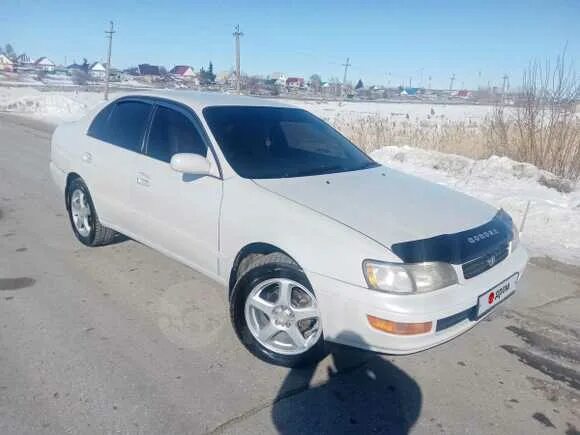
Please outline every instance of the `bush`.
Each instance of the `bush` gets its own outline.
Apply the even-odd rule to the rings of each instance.
[[[71,79],[73,84],[78,85],[86,85],[89,79],[89,75],[87,72],[80,70],[74,70],[71,75]]]
[[[580,119],[576,113],[576,102],[580,94],[580,87],[574,70],[566,64],[565,52],[558,58],[554,67],[547,62],[543,65],[537,62],[530,63],[523,76],[522,90],[513,108],[507,107],[503,98],[496,106],[486,128],[489,148],[493,153],[506,155],[515,160],[528,162],[559,176],[575,180],[580,177]]]

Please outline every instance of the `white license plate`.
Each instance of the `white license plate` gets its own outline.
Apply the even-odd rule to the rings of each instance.
[[[516,273],[478,297],[477,316],[478,318],[484,315],[490,310],[511,296],[515,292],[519,274]]]

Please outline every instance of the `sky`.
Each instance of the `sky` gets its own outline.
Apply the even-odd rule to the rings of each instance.
[[[580,65],[580,0],[517,0],[347,1],[262,1],[92,0],[2,0],[0,7],[0,44],[11,43],[17,53],[25,52],[32,58],[47,56],[58,64],[106,59],[105,29],[112,19],[118,32],[114,34],[112,61],[113,66],[124,68],[142,63],[158,64],[170,68],[177,64],[188,64],[198,69],[212,61],[216,72],[232,69],[234,62],[233,28],[237,23],[244,34],[241,40],[241,56],[242,72],[266,76],[276,71],[307,78],[316,72],[325,81],[334,78],[343,79],[345,58],[351,59],[347,80],[355,82],[361,78],[365,84],[428,86],[431,76],[431,87],[448,88],[452,73],[456,77],[454,87],[475,89],[479,86],[500,85],[504,74],[510,76],[510,85],[515,88],[521,80],[522,71],[530,60],[554,59],[567,46],[568,59]]]

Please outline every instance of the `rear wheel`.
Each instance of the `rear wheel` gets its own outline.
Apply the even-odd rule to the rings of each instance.
[[[66,196],[66,201],[67,209],[72,228],[75,235],[80,242],[87,246],[96,246],[108,244],[114,239],[117,234],[115,231],[102,225],[100,222],[88,189],[84,182],[80,178],[76,178],[71,181],[67,187]]]
[[[231,295],[231,316],[237,335],[250,352],[269,363],[291,367],[308,365],[318,362],[324,355],[323,334],[319,307],[314,293],[306,277],[300,268],[287,257],[281,258],[282,254],[277,253],[256,257],[238,280]]]

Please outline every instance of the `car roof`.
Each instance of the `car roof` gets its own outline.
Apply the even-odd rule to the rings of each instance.
[[[205,92],[182,90],[161,90],[157,91],[150,91],[130,93],[122,96],[125,97],[136,97],[141,96],[162,98],[181,103],[200,111],[207,107],[216,106],[250,106],[295,108],[294,106],[271,99],[253,97],[214,92]]]

